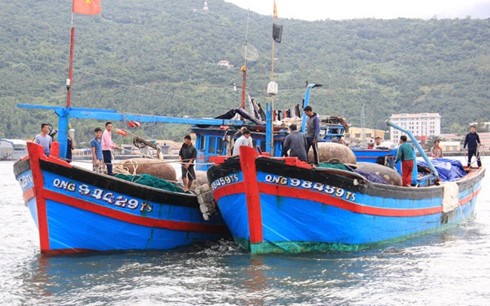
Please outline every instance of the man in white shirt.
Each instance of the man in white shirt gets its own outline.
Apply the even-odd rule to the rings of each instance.
[[[243,130],[242,128],[242,136],[239,137],[236,141],[234,145],[233,152],[232,156],[236,156],[240,154],[240,147],[242,146],[246,146],[253,147],[253,140],[251,136],[250,137],[250,132],[248,129],[244,128]]]

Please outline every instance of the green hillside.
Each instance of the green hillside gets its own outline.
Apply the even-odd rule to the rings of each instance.
[[[470,121],[490,121],[490,111],[487,105],[490,98],[490,20],[457,19],[453,20],[422,20],[408,19],[386,20],[363,19],[347,21],[319,21],[279,20],[284,27],[282,43],[276,45],[275,77],[280,89],[275,103],[282,110],[302,101],[306,80],[325,85],[313,92],[311,104],[321,114],[342,115],[352,124],[359,124],[361,104],[365,105],[367,127],[386,129],[384,122],[393,112],[439,112],[442,117],[443,132],[463,132]],[[241,82],[242,48],[245,43],[248,11],[219,0],[208,2],[210,11],[202,12],[202,0],[161,1],[153,0],[124,1],[102,0],[102,15],[94,16],[75,15],[76,44],[72,102],[74,106],[114,108],[121,111],[172,116],[213,117],[239,105],[241,91],[232,89],[235,83],[239,89]],[[56,117],[46,112],[28,112],[15,107],[16,103],[64,105],[66,97],[65,83],[68,67],[70,19],[70,0],[53,0],[49,1],[25,0],[0,3],[0,67],[0,106],[2,110],[0,137],[32,137],[39,129],[39,123],[46,121],[56,122]],[[271,17],[250,13],[248,41],[260,51],[260,58],[249,66],[248,91],[260,103],[267,102],[266,86],[269,80],[271,67]],[[180,139],[186,127],[144,126],[144,133],[149,136]],[[102,123],[75,120],[73,124],[81,140],[90,137],[93,127]],[[220,60],[228,60],[235,66],[231,70],[217,65]]]

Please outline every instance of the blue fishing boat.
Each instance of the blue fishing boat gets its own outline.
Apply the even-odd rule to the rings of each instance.
[[[208,169],[208,177],[215,200],[226,223],[237,243],[252,254],[313,252],[331,250],[359,250],[424,234],[443,230],[456,225],[473,216],[478,194],[482,187],[482,182],[485,172],[484,168],[466,169],[466,173],[459,162],[455,162],[460,171],[444,180],[420,147],[411,133],[387,121],[389,126],[399,129],[410,137],[426,162],[414,179],[415,187],[404,187],[399,184],[383,180],[383,175],[379,176],[353,169],[351,165],[327,165],[323,167],[315,167],[292,157],[280,158],[261,155],[251,147],[240,147],[240,156],[229,158],[214,158],[216,165]],[[389,175],[390,168],[373,163],[379,167],[377,171]],[[441,169],[452,168],[446,164]],[[392,155],[387,149],[386,155]]]
[[[94,251],[159,250],[165,250],[201,241],[211,241],[228,236],[228,231],[219,215],[215,215],[208,221],[204,220],[196,196],[178,191],[163,190],[93,172],[71,165],[55,155],[45,156],[40,145],[28,143],[29,156],[17,162],[14,167],[14,173],[22,188],[24,201],[38,227],[41,253],[46,254],[61,254]]]
[[[260,254],[284,252],[291,253],[331,250],[357,250],[384,243],[392,242],[427,233],[438,231],[456,225],[472,216],[485,171],[483,168],[473,169],[464,177],[454,182],[447,182],[429,186],[412,188],[371,182],[365,176],[347,170],[314,168],[293,158],[273,158],[260,156],[255,150],[248,148],[241,148],[240,158],[231,158],[213,167],[207,172],[218,207],[236,242],[251,253]]]
[[[34,143],[28,143],[27,147],[28,155],[14,164],[14,174],[22,189],[24,201],[39,231],[40,249],[43,254],[60,254],[94,251],[165,250],[200,242],[217,240],[230,237],[229,231],[214,204],[208,192],[187,193],[175,186],[171,188],[161,189],[91,171],[72,165],[66,161],[66,137],[62,135],[68,135],[68,123],[70,119],[89,119],[118,122],[164,123],[219,127],[224,126],[234,127],[251,124],[241,120],[184,118],[125,113],[121,113],[115,110],[26,104],[17,104],[19,108],[53,111],[58,117],[58,141],[53,143],[50,156],[44,155],[42,147]],[[205,137],[214,137],[211,133]]]
[[[198,242],[215,240],[229,236],[229,232],[219,214],[208,214],[210,206],[206,210],[206,219],[200,208],[206,202],[198,200],[200,195],[185,193],[175,185],[171,188],[161,189],[87,170],[69,163],[59,154],[60,148],[56,141],[49,156],[44,155],[42,147],[34,143],[28,143],[28,155],[14,164],[14,173],[22,189],[25,203],[38,227],[41,253],[46,254],[60,254],[93,251],[162,250],[170,249]],[[116,118],[124,115],[106,110],[92,110],[71,108],[61,112],[60,121],[67,120],[70,115],[74,117],[87,116],[97,118],[99,116]],[[144,121],[159,119],[154,116],[137,116]],[[35,108],[34,104],[23,107]],[[50,108],[45,105],[38,108]]]

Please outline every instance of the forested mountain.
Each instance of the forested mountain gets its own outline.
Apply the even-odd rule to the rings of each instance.
[[[440,112],[444,132],[462,132],[470,121],[490,121],[488,102],[490,98],[490,20],[473,20],[468,18],[451,20],[398,19],[394,20],[306,21],[279,19],[284,28],[281,44],[276,44],[275,78],[279,85],[279,93],[275,100],[279,109],[289,108],[302,101],[306,81],[324,84],[312,93],[311,104],[320,114],[342,115],[352,124],[359,124],[361,105],[365,105],[367,127],[386,129],[384,122],[394,112]],[[234,91],[234,82],[239,89],[241,82],[240,67],[244,61],[240,51],[247,41],[261,52],[258,61],[248,63],[248,92],[262,103],[269,101],[266,91],[271,69],[271,17],[258,15],[220,0],[208,0],[209,12],[202,11],[203,0],[146,0],[130,1],[102,0],[102,14],[95,16],[75,15],[76,41],[72,104],[76,106],[113,108],[126,112],[174,116],[215,117],[240,104],[240,90]],[[66,97],[65,83],[68,67],[71,0],[24,0],[20,1],[3,1],[0,5],[0,103],[1,110],[0,137],[30,137],[39,131],[39,122],[50,121],[56,124],[56,117],[48,112],[22,110],[15,107],[16,103],[64,105]],[[180,139],[184,129],[150,125],[144,127],[145,135]],[[77,133],[90,137],[92,129],[101,122],[73,121]],[[234,66],[231,70],[216,64],[221,60],[229,60]],[[250,13],[249,23],[247,36],[247,17]]]

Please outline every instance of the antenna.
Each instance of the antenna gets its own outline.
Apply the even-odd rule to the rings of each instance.
[[[259,53],[257,49],[253,46],[248,43],[248,35],[251,9],[249,8],[248,12],[246,30],[245,44],[241,51],[241,53],[244,59],[244,63],[241,68],[242,74],[242,85],[241,104],[241,108],[245,108],[246,88],[247,66],[247,61],[256,61],[259,57]]]
[[[365,124],[366,126],[365,120],[365,116],[364,103],[362,103],[361,106],[361,119],[360,117],[361,123],[361,147],[365,147],[366,143],[365,136]]]

